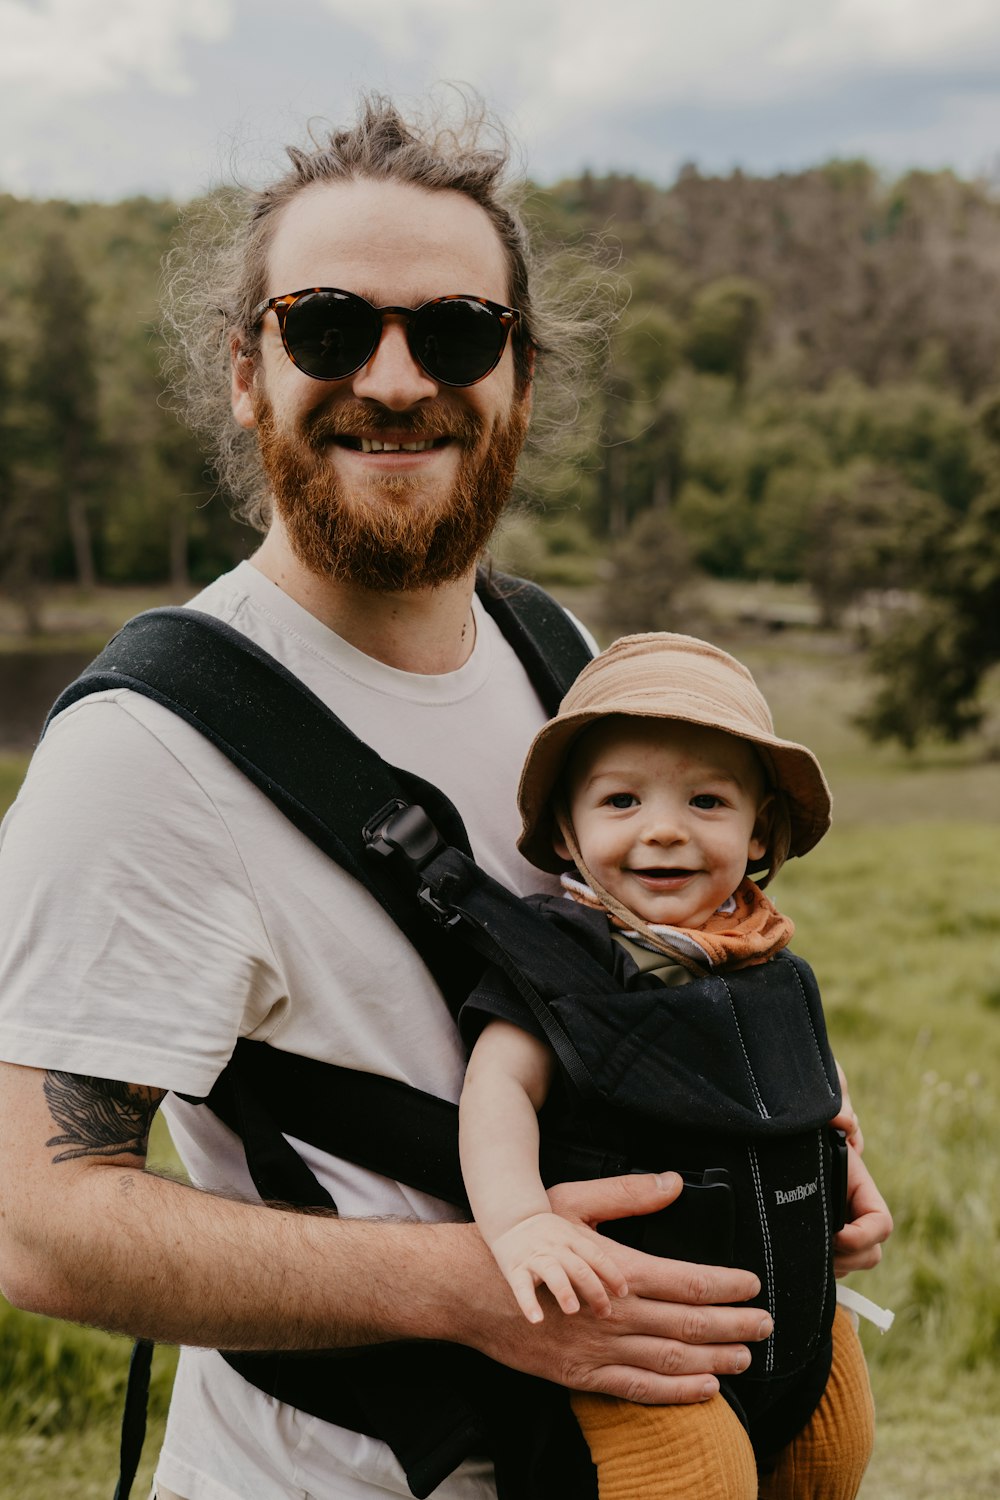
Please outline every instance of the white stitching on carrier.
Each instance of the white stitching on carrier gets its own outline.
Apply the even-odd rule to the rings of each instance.
[[[807,995],[798,969],[795,963],[788,960],[795,977],[802,998],[803,1004],[818,1056],[820,1060],[824,1077],[826,1079],[826,1069],[821,1048],[819,1042],[808,1001]],[[835,1092],[827,1077],[826,1081],[828,1089],[833,1097]]]
[[[752,1146],[747,1147],[752,1172],[755,1195],[757,1200],[763,1239],[766,1279],[766,1293],[768,1309],[773,1321],[775,1314],[774,1272],[769,1229],[757,1156]],[[774,1365],[774,1345],[776,1334],[776,1327],[767,1341],[765,1366],[768,1372],[772,1372]]]
[[[823,1188],[825,1170],[824,1153],[824,1140],[825,1132],[817,1131],[817,1142],[819,1161],[819,1178],[821,1186],[820,1196],[822,1204],[824,1231],[823,1251],[824,1257],[824,1273],[827,1271],[827,1257],[832,1238],[830,1220],[828,1210],[827,1193]],[[823,1300],[821,1305],[819,1323],[822,1326],[829,1289],[829,1280],[828,1275],[824,1274],[823,1282]]]
[[[720,976],[720,980],[729,1001],[732,1017],[737,1033],[746,1066],[747,1072],[755,1103],[762,1118],[766,1119],[770,1117],[759,1090],[754,1076],[749,1057],[743,1038],[731,992],[724,978]]]

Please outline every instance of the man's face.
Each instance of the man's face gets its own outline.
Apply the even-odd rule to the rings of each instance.
[[[302,373],[285,355],[275,314],[267,312],[262,323],[260,356],[251,373],[240,360],[234,366],[234,413],[243,426],[256,427],[277,513],[300,560],[314,572],[382,591],[435,585],[466,573],[481,552],[509,494],[531,404],[526,392],[516,391],[510,343],[495,370],[473,387],[453,388],[437,384],[411,357],[402,322],[389,319],[373,358],[355,374],[336,381],[318,381]],[[358,293],[376,305],[415,306],[445,293],[468,293],[506,304],[509,297],[506,255],[485,212],[460,194],[364,180],[305,188],[282,210],[270,248],[267,297],[314,286],[331,286]]]

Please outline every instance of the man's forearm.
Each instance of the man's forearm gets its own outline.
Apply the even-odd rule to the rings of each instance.
[[[164,1092],[150,1087],[0,1064],[0,1282],[12,1302],[53,1315],[163,1340],[226,1348],[317,1348],[419,1336],[456,1337],[449,1324],[446,1267],[458,1236],[479,1238],[466,1226],[347,1221],[213,1196],[144,1170],[149,1127]]]
[[[574,1387],[657,1403],[704,1400],[718,1388],[715,1376],[746,1368],[745,1341],[766,1337],[771,1323],[757,1309],[732,1306],[758,1294],[758,1279],[742,1271],[692,1266],[621,1249],[630,1292],[602,1319],[586,1308],[573,1316],[546,1318],[544,1328],[528,1325],[474,1225],[352,1221],[224,1199],[145,1172],[145,1134],[163,1091],[0,1064],[0,1285],[12,1302],[40,1312],[169,1341],[220,1348],[334,1348],[425,1337],[468,1344],[515,1368]],[[660,1210],[677,1195],[681,1180],[631,1176],[550,1189],[554,1211],[589,1228],[604,1220]]]
[[[308,1214],[223,1199],[134,1168],[101,1165],[79,1171],[51,1221],[35,1219],[29,1238],[20,1247],[24,1260],[46,1268],[23,1279],[25,1299],[52,1315],[162,1341],[232,1349],[301,1349],[349,1346],[413,1337],[452,1338],[447,1267],[458,1256],[460,1237],[472,1234],[467,1226],[339,1220],[334,1215]]]

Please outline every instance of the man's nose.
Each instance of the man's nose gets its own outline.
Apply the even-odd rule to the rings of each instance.
[[[351,378],[355,396],[372,400],[391,410],[405,410],[438,393],[439,386],[415,360],[410,350],[402,322],[393,320],[390,314],[385,321],[381,339],[368,363]]]

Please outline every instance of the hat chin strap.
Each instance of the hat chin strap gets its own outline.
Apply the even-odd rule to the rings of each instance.
[[[554,806],[554,816],[574,864],[585,882],[607,911],[625,925],[626,930],[638,932],[654,949],[663,953],[691,973],[704,977],[711,972],[710,966],[698,962],[674,946],[642,919],[601,886],[589,870],[582,856],[568,809],[560,796]]]

